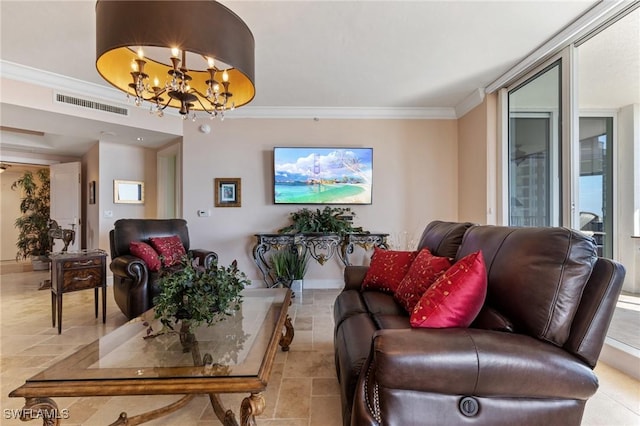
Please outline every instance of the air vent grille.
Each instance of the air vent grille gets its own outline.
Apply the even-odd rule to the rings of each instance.
[[[56,101],[58,102],[101,111],[117,114],[125,116],[128,116],[128,109],[120,107],[97,102],[57,93],[56,96]]]

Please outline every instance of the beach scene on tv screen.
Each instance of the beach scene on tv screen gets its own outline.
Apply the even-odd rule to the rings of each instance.
[[[372,194],[372,148],[296,148],[276,147],[274,151],[274,179],[275,203],[292,204],[371,204]]]

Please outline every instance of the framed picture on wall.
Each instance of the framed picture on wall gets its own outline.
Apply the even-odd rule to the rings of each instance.
[[[241,178],[215,178],[214,185],[214,195],[215,207],[241,207]]]

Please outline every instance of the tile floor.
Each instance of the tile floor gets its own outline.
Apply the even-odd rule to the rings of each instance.
[[[103,324],[93,316],[93,292],[87,291],[65,294],[64,301],[63,331],[60,336],[51,326],[50,295],[48,291],[37,291],[39,283],[49,276],[47,272],[6,273],[6,269],[0,277],[0,337],[1,425],[13,425],[24,424],[10,416],[11,410],[22,408],[23,399],[7,397],[9,392],[46,367],[125,322],[125,318],[116,307],[109,287],[107,305],[107,323]],[[333,361],[332,335],[333,331],[332,306],[338,290],[305,290],[301,297],[297,297],[290,310],[296,332],[290,352],[278,354],[265,397],[267,404],[265,411],[258,419],[259,425],[288,426],[341,425],[339,392]],[[640,425],[640,383],[601,362],[596,369],[601,385],[597,393],[587,404],[583,425]],[[106,425],[115,421],[120,412],[125,411],[131,416],[176,401],[176,396],[138,397],[56,398],[60,409],[67,408],[71,417],[63,421],[63,425]],[[171,415],[146,424],[174,426],[218,424],[206,397],[197,397],[183,409]],[[244,395],[222,395],[223,403],[236,412]]]

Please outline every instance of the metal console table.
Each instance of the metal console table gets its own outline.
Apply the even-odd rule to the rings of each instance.
[[[271,267],[267,254],[272,250],[281,250],[285,249],[307,251],[313,259],[322,265],[337,254],[340,259],[345,266],[350,266],[349,255],[353,254],[356,246],[368,251],[375,247],[388,248],[386,239],[389,234],[383,233],[355,233],[342,236],[330,233],[299,233],[293,234],[259,233],[255,235],[257,242],[253,249],[254,260],[262,274],[265,283],[269,288],[277,283],[271,272]]]

